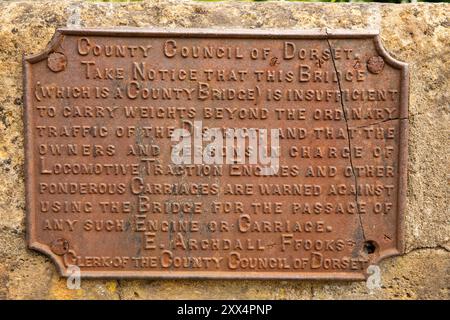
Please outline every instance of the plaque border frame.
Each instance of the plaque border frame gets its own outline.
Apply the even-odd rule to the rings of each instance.
[[[408,159],[408,143],[409,119],[408,115],[409,97],[409,69],[407,63],[399,61],[389,54],[382,44],[379,30],[361,30],[331,29],[327,28],[298,30],[292,29],[216,29],[182,28],[171,29],[161,28],[136,28],[132,27],[108,28],[70,28],[66,27],[56,29],[55,33],[45,49],[40,53],[29,55],[24,54],[22,58],[23,72],[23,98],[24,106],[23,111],[24,127],[25,181],[26,241],[29,248],[44,254],[52,260],[61,276],[67,277],[71,275],[61,258],[52,252],[47,245],[37,242],[34,237],[36,225],[31,224],[34,214],[31,204],[35,201],[36,195],[32,187],[35,181],[35,173],[32,165],[34,161],[33,147],[31,98],[29,78],[31,74],[31,65],[47,58],[50,53],[61,43],[66,35],[85,36],[132,37],[215,38],[284,39],[309,39],[313,40],[352,39],[372,39],[377,52],[384,60],[390,66],[401,71],[399,114],[398,119],[399,123],[398,164],[397,223],[396,231],[397,237],[396,247],[381,252],[377,258],[372,260],[372,264],[378,264],[382,259],[404,254],[404,225],[406,206]],[[234,271],[156,271],[81,271],[81,278],[108,279],[245,279],[278,280],[364,280],[368,277],[367,271],[363,273],[351,272],[301,272]]]

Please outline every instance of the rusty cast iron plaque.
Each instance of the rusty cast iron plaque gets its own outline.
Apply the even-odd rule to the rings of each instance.
[[[45,253],[54,261],[62,275],[67,276],[78,267],[82,277],[187,278],[365,279],[368,267],[387,257],[403,253],[403,219],[406,189],[408,78],[407,65],[393,59],[383,48],[377,34],[327,30],[283,32],[178,30],[106,30],[60,29],[44,52],[24,59],[28,247]]]

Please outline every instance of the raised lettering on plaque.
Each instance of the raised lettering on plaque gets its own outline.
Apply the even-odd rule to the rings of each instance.
[[[60,29],[44,52],[24,58],[28,246],[50,256],[63,276],[67,276],[78,267],[82,277],[234,278],[319,279],[364,279],[381,259],[402,253],[406,182],[408,105],[408,66],[392,58],[383,48],[378,34],[347,31],[230,31],[117,29],[111,30]]]

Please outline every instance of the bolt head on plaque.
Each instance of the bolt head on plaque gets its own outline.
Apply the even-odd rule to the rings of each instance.
[[[50,70],[54,72],[58,72],[62,71],[66,68],[67,62],[67,60],[64,54],[59,52],[54,52],[50,54],[49,55],[47,61],[47,65]]]
[[[50,243],[50,247],[53,253],[57,255],[61,256],[67,253],[69,249],[69,241],[63,238],[59,238]]]
[[[367,63],[367,67],[370,72],[374,74],[378,74],[383,70],[385,63],[384,64],[384,59],[380,56],[374,56],[370,58],[369,59]]]

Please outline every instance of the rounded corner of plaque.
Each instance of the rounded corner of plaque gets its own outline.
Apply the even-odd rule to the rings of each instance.
[[[44,49],[42,51],[35,54],[23,54],[23,61],[24,65],[29,64],[33,64],[41,61],[47,58],[51,53],[56,51],[61,45],[62,42],[64,38],[64,29],[62,28],[57,28],[51,39]]]
[[[402,255],[403,254],[403,250],[400,248],[395,247],[391,248],[381,251],[377,257],[371,261],[371,264],[374,265],[379,265],[380,263],[381,262],[389,258],[391,258]]]
[[[54,264],[59,275],[63,277],[67,277],[68,275],[66,268],[58,255],[54,254],[51,249],[47,246],[35,241],[29,240],[28,243],[28,248],[32,250],[34,250],[38,252],[51,260],[53,264]]]
[[[395,69],[399,69],[402,71],[402,75],[404,78],[408,77],[408,71],[409,73],[408,65],[407,63],[399,60],[394,57],[387,51],[382,42],[381,35],[378,33],[374,33],[373,36],[373,40],[375,44],[376,49],[378,53],[384,60],[387,64],[395,68]]]

